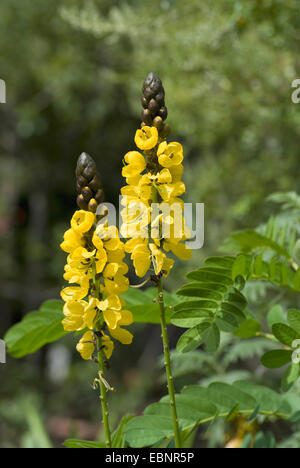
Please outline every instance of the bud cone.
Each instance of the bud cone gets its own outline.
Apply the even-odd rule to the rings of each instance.
[[[142,98],[141,100],[143,108],[142,113],[142,122],[141,126],[156,126],[161,136],[166,136],[170,130],[168,125],[164,124],[164,122],[167,118],[168,114],[167,108],[165,105],[165,92],[162,83],[161,79],[153,72],[149,73],[144,82],[142,90]]]
[[[82,153],[78,159],[76,170],[76,186],[78,195],[77,198],[77,204],[79,208],[83,210],[88,211],[96,212],[98,205],[104,201],[104,192],[102,186],[101,180],[98,170],[97,172],[96,164],[92,157],[86,153]]]

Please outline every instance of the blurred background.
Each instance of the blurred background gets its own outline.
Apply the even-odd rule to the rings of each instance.
[[[134,0],[49,0],[45,2],[2,0],[0,8],[0,78],[6,81],[8,103],[0,105],[0,253],[1,259],[0,282],[0,337],[29,311],[36,310],[45,299],[59,298],[65,255],[58,247],[75,207],[75,183],[74,172],[77,158],[83,150],[95,158],[104,183],[107,201],[117,202],[122,180],[121,175],[122,159],[125,153],[134,148],[133,138],[140,121],[140,99],[143,80],[150,70],[156,72],[163,80],[173,138],[181,142],[185,149],[185,178],[188,202],[204,202],[206,208],[205,247],[194,254],[192,262],[177,268],[165,287],[172,289],[184,283],[186,271],[201,265],[205,256],[216,253],[221,241],[234,229],[257,226],[269,214],[272,207],[264,203],[265,197],[275,191],[299,191],[299,148],[300,108],[291,102],[291,84],[300,74],[298,1],[294,0],[254,0],[247,2],[228,0],[209,2],[202,0],[153,0],[149,2]],[[0,447],[60,447],[63,440],[69,437],[96,439],[99,435],[99,407],[97,394],[90,388],[96,371],[94,364],[81,361],[75,350],[75,337],[68,337],[19,362],[8,357],[7,365],[0,365]],[[140,413],[147,404],[161,397],[162,374],[159,365],[161,351],[158,326],[132,326],[136,339],[131,347],[117,347],[111,362],[110,381],[119,391],[110,397],[114,415],[113,426],[124,412]],[[207,361],[190,379],[203,381],[225,370]],[[255,360],[242,365],[245,373],[259,364]],[[217,429],[209,444],[219,444]],[[204,446],[208,444],[205,433],[198,444]],[[173,346],[178,335],[170,330]],[[182,384],[179,374],[177,381],[178,389]]]

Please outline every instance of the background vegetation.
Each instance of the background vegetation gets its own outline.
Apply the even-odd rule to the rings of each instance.
[[[95,158],[103,178],[107,199],[116,203],[122,182],[120,174],[123,154],[133,147],[133,135],[140,121],[140,88],[146,74],[153,70],[162,78],[166,91],[172,135],[185,145],[187,200],[206,204],[206,247],[194,254],[192,264],[178,268],[167,286],[171,289],[185,283],[185,271],[200,267],[206,255],[216,253],[220,244],[233,230],[257,225],[265,221],[273,208],[272,203],[264,203],[265,197],[275,191],[299,191],[298,154],[300,111],[291,101],[291,82],[299,76],[299,32],[297,26],[299,17],[296,0],[219,1],[212,4],[203,1],[153,0],[150,4],[134,0],[56,1],[38,2],[2,0],[0,10],[0,77],[7,82],[7,105],[0,105],[0,213],[1,253],[0,290],[1,301],[0,336],[26,313],[39,307],[44,300],[59,297],[64,257],[57,246],[75,208],[74,187],[74,169],[78,155],[85,150]],[[9,358],[7,365],[0,367],[0,446],[60,446],[61,441],[70,436],[92,439],[97,437],[97,396],[90,387],[94,374],[94,364],[81,362],[75,351],[73,339],[69,337],[19,362]],[[110,379],[119,390],[111,402],[119,416],[128,411],[139,412],[149,403],[159,398],[161,385],[159,329],[155,326],[134,325],[135,344],[114,354]],[[214,357],[211,362],[201,363],[189,378],[193,381],[217,379],[228,370],[228,360]],[[237,364],[246,376],[252,370],[258,380],[266,371],[249,351]],[[201,433],[198,445],[224,445],[224,428],[216,428],[212,434]],[[282,441],[290,434],[282,422],[276,435]],[[270,385],[276,387],[280,377],[273,373],[267,376]],[[177,332],[170,330],[172,342],[176,344]],[[177,386],[182,384],[179,371]]]

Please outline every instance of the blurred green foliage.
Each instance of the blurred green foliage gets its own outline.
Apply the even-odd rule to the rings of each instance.
[[[85,150],[95,158],[103,178],[107,199],[116,203],[121,185],[122,156],[133,147],[133,136],[139,122],[141,84],[149,71],[157,71],[164,83],[172,133],[185,147],[185,181],[187,185],[187,201],[204,202],[206,206],[206,231],[205,254],[214,252],[222,239],[233,229],[258,225],[270,208],[262,203],[265,196],[275,191],[299,191],[298,130],[300,123],[300,108],[291,102],[291,83],[299,74],[298,2],[294,0],[254,0],[247,2],[224,0],[209,3],[202,0],[155,0],[148,2],[133,0],[68,0],[40,2],[2,0],[0,10],[0,77],[7,83],[7,104],[0,106],[0,252],[1,256],[0,289],[1,305],[0,336],[26,312],[37,309],[45,299],[58,297],[64,258],[57,246],[75,208],[74,173],[77,156]],[[92,392],[84,399],[85,415],[78,407],[72,389],[77,386],[76,398],[83,395],[93,370],[72,356],[71,383],[48,388],[48,376],[45,370],[46,351],[36,356],[0,368],[2,408],[7,407],[12,395],[40,391],[43,396],[40,404],[49,406],[47,417],[64,412],[65,417],[92,417],[96,397]],[[122,354],[122,367],[117,352],[112,364],[118,384],[130,393],[130,400],[119,396],[114,400],[128,410],[142,409],[157,391],[157,386],[151,385],[154,362],[161,352],[156,327],[140,326],[134,347]],[[18,438],[24,431],[24,425],[17,423],[12,433],[6,431],[14,422],[14,407],[4,421],[1,409],[0,442],[5,431],[11,444],[20,445]],[[177,269],[170,286],[183,283],[184,268],[192,269],[192,264]],[[194,253],[193,264],[198,267],[204,255],[202,251]],[[75,345],[66,340],[64,345],[71,350]]]

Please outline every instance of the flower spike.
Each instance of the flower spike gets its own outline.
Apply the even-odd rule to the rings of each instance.
[[[76,171],[76,179],[77,181],[76,186],[78,194],[77,199],[77,204],[79,208],[86,211],[90,211],[95,213],[98,205],[104,201],[104,193],[99,172],[97,171],[96,164],[92,157],[86,153],[82,153],[78,159]]]
[[[156,127],[161,137],[166,137],[170,133],[170,129],[168,125],[163,122],[167,119],[168,113],[167,108],[165,104],[165,93],[164,88],[160,79],[154,72],[149,73],[144,82],[142,90],[143,95],[141,100],[143,108],[142,113],[142,127],[148,126],[152,126]]]

